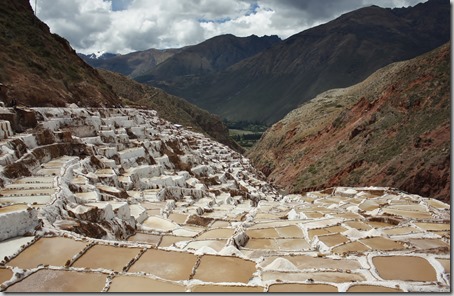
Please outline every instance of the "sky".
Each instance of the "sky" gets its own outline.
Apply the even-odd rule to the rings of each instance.
[[[413,6],[426,0],[262,0],[29,0],[37,16],[49,26],[51,31],[67,39],[77,52],[88,54],[101,51],[122,54],[154,48],[160,49],[180,47],[197,44],[212,37],[223,34],[231,34],[241,37],[253,35],[261,36],[268,35],[277,35],[283,39],[307,29],[330,21],[344,13],[366,6],[375,5],[392,8]]]

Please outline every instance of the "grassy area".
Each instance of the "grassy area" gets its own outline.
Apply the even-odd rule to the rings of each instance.
[[[246,130],[230,129],[229,132],[230,137],[234,140],[242,147],[246,149],[250,148],[257,143],[257,142],[261,137],[263,133],[264,132],[254,132]]]
[[[230,129],[229,130],[229,135],[232,137],[246,135],[254,134],[254,132],[246,130]]]

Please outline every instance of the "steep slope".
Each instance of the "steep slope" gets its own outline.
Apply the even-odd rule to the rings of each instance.
[[[450,201],[450,106],[450,43],[415,59],[390,65],[380,70],[361,83],[349,88],[328,91],[288,114],[284,119],[272,126],[249,154],[254,164],[275,183],[292,192],[306,191],[310,189],[334,186],[353,186],[372,185],[393,187],[424,196],[432,196],[445,201]]]
[[[229,138],[229,133],[227,128],[218,117],[207,112],[195,106],[180,98],[170,95],[159,89],[153,87],[138,83],[122,75],[104,70],[98,70],[102,76],[124,103],[137,106],[143,106],[157,111],[160,117],[174,123],[192,127],[196,131],[204,133],[237,151],[242,152],[244,151],[238,144]]]
[[[50,33],[48,26],[35,17],[32,9],[28,0],[17,0],[13,1],[2,1],[0,8],[0,27],[2,34],[0,34],[0,82],[7,86],[2,91],[1,100],[8,105],[14,97],[18,104],[37,106],[63,106],[67,103],[75,103],[85,106],[111,106],[118,103],[118,98],[106,84],[96,71],[81,60],[66,40],[55,34]]]
[[[178,94],[199,106],[230,120],[244,120],[274,123],[299,105],[328,89],[350,86],[363,80],[375,71],[391,63],[415,57],[442,45],[450,40],[450,4],[448,0],[432,0],[414,7],[398,9],[386,9],[375,6],[367,7],[348,13],[329,23],[301,32],[250,58],[241,61],[219,75],[206,76],[202,79],[184,79],[180,81],[150,82],[163,88],[170,93]],[[176,72],[169,69],[168,74],[173,76]]]
[[[108,57],[94,58],[89,55],[78,54],[86,62],[93,67],[107,70],[119,73],[132,78],[143,75],[154,69],[158,65],[182,50],[183,49],[167,49],[163,50],[153,49],[142,51],[134,52],[124,55],[117,55]]]

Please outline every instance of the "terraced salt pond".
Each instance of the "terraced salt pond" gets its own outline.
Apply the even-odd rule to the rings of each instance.
[[[200,134],[177,127],[160,119],[153,111],[129,109],[36,108],[43,119],[41,126],[56,134],[61,132],[60,125],[73,132],[70,143],[54,143],[71,155],[60,155],[55,151],[41,151],[45,157],[26,164],[12,154],[8,156],[18,166],[25,167],[32,176],[4,177],[5,186],[0,191],[0,291],[5,292],[274,292],[392,292],[450,292],[450,205],[389,188],[329,188],[321,191],[282,196],[250,166],[249,160]],[[30,152],[40,147],[26,135],[17,134],[14,139],[24,139]],[[7,138],[0,146],[9,143]]]

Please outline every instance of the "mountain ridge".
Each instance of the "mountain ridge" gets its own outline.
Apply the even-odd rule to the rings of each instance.
[[[380,68],[391,63],[415,57],[442,45],[450,39],[450,5],[448,0],[431,0],[413,7],[397,9],[387,9],[376,6],[364,8],[347,13],[332,21],[304,31],[294,35],[253,56],[244,59],[222,71],[206,76],[185,77],[179,80],[162,75],[156,68],[150,74],[140,81],[159,87],[170,93],[186,98],[190,102],[232,121],[246,120],[263,122],[269,124],[274,123],[299,105],[328,89],[349,86],[359,82]]]

